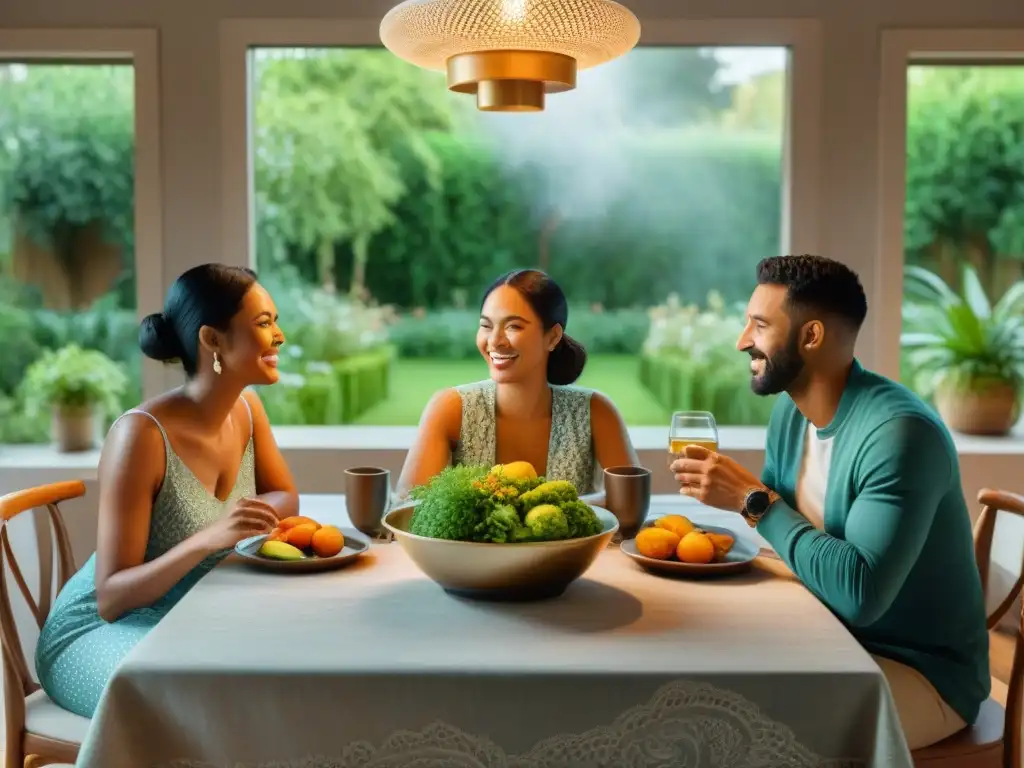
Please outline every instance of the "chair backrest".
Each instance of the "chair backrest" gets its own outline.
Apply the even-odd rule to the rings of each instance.
[[[974,528],[974,545],[977,564],[983,587],[987,590],[989,582],[993,542],[997,519],[1000,511],[1024,518],[1024,497],[1004,491],[985,489],[978,494],[978,500],[982,507],[982,512]],[[1024,690],[1024,608],[1017,623],[1014,639],[1014,651],[1006,702],[1004,730],[1004,764],[1008,766],[1022,766],[1022,745],[1021,734],[1023,709],[1022,694]],[[1005,598],[990,611],[987,620],[987,629],[992,630],[1015,603],[1024,585],[1024,561],[1017,566],[1016,578]]]
[[[74,572],[74,562],[70,539],[58,506],[62,502],[86,495],[83,481],[65,481],[23,490],[0,497],[0,640],[3,658],[5,702],[8,724],[12,718],[23,721],[24,698],[39,688],[30,670],[12,606],[7,574],[11,573],[40,631],[48,615],[54,598]],[[57,551],[57,579],[54,585],[53,546],[47,535],[46,546],[39,546],[39,599],[34,597],[11,546],[7,524],[20,514],[38,508],[46,508]],[[12,738],[12,731],[8,729],[8,738]]]

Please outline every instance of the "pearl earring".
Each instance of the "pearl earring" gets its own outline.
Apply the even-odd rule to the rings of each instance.
[[[223,369],[218,354],[214,351],[213,362],[213,369],[216,374],[221,374]]]

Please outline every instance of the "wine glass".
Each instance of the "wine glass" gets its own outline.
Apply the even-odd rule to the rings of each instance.
[[[705,448],[713,452],[718,452],[718,431],[714,417],[710,412],[692,411],[673,413],[669,435],[669,464],[682,456],[687,445],[697,445]]]

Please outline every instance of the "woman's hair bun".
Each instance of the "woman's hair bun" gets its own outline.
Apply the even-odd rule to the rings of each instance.
[[[182,344],[175,331],[163,313],[154,313],[145,317],[141,322],[139,334],[139,342],[142,352],[149,358],[164,362],[180,359],[183,354]]]
[[[547,367],[547,379],[550,384],[559,385],[569,385],[575,383],[582,375],[587,359],[587,354],[584,346],[569,336],[563,333],[560,341],[549,355]]]

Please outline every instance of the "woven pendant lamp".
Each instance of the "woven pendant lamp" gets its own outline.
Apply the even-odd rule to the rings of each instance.
[[[640,39],[640,23],[628,9],[613,0],[405,0],[386,14],[379,29],[383,45],[400,58],[422,68],[446,72],[449,90],[476,95],[479,110],[511,112],[542,111],[546,94],[575,89],[577,71],[605,63],[630,51]]]

